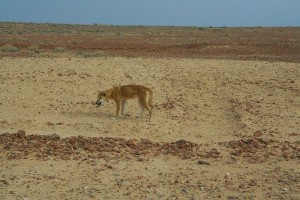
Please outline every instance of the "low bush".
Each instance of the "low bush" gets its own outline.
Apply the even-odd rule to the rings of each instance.
[[[19,52],[20,50],[20,49],[16,47],[9,44],[5,44],[7,45],[2,45],[4,46],[0,47],[0,51],[5,52]]]

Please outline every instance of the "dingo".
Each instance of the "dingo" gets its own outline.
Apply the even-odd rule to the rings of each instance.
[[[150,122],[152,111],[150,110],[154,107],[152,103],[153,93],[151,89],[141,85],[124,85],[122,86],[117,86],[103,91],[99,91],[97,99],[96,104],[99,108],[102,104],[103,105],[105,99],[108,103],[109,100],[114,100],[116,103],[117,107],[116,114],[116,118],[119,117],[120,106],[122,102],[122,105],[121,114],[125,115],[124,111],[125,113],[126,100],[131,99],[137,98],[141,109],[140,114],[141,118],[144,111],[144,108],[148,111],[149,115],[149,120]],[[149,92],[148,102],[147,100],[147,92]]]

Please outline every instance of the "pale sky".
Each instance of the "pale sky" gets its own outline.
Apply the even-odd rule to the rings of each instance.
[[[162,26],[259,26],[300,26],[300,0],[0,0],[0,22],[25,22],[48,23],[79,24],[95,24],[118,25],[139,25]]]

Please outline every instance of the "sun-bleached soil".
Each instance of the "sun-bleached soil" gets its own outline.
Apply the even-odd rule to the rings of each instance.
[[[27,57],[15,58],[3,56],[0,61],[0,199],[204,199],[299,199],[299,156],[300,144],[299,139],[300,99],[299,94],[300,78],[300,67],[298,63],[175,58],[145,58],[105,57],[83,58],[71,55],[60,57]],[[127,111],[128,115],[113,121],[116,109],[114,102],[109,102],[98,109],[94,104],[98,90],[106,89],[119,84],[142,84],[154,89],[154,108],[151,122],[147,122],[147,116],[138,119],[139,110],[137,101],[129,101]]]

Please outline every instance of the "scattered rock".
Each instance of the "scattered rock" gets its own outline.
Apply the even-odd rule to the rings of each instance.
[[[226,173],[224,176],[225,179],[228,179],[230,177],[230,173]]]
[[[55,124],[51,122],[47,122],[47,125],[50,126],[54,126]]]
[[[50,139],[56,141],[60,139],[60,136],[58,134],[54,133],[51,135],[50,134]]]
[[[5,185],[9,185],[8,181],[4,180],[0,180],[0,184],[1,183]]]
[[[23,130],[18,130],[16,136],[20,138],[26,137],[25,136],[25,131]]]
[[[207,162],[202,160],[200,160],[196,163],[202,165],[209,165],[211,164]]]
[[[16,133],[11,134],[7,133],[0,134],[0,147],[9,159],[18,159],[25,158],[30,154],[41,160],[47,160],[49,156],[54,156],[61,159],[68,160],[72,159],[77,160],[85,158],[100,158],[110,160],[109,156],[127,159],[132,159],[133,157],[139,161],[144,161],[146,157],[164,155],[170,155],[175,156],[181,159],[204,158],[218,158],[222,156],[216,148],[208,149],[204,146],[184,140],[175,141],[170,143],[166,142],[155,142],[145,139],[131,139],[127,140],[123,138],[95,137],[74,136],[67,138],[61,138],[58,134],[54,133],[50,135],[25,135],[25,131],[20,130]],[[299,150],[297,142],[293,143],[286,141],[282,142],[260,138],[250,138],[227,142],[219,143],[219,145],[224,145],[230,150],[230,157],[237,161],[236,157],[244,158],[248,163],[260,163],[272,158],[277,157],[288,159],[299,159]],[[210,165],[210,163],[204,160],[198,160],[196,164],[203,165]]]
[[[131,139],[127,141],[127,146],[135,148],[133,147],[136,147],[136,143],[134,139]]]
[[[4,124],[8,124],[8,121],[5,119],[4,119],[0,121],[0,123]]]
[[[251,182],[248,183],[249,186],[256,186],[257,185],[257,181],[253,179],[249,181]]]
[[[201,151],[198,144],[183,140],[170,143],[161,142],[153,142],[147,139],[143,139],[138,140],[134,139],[127,140],[122,138],[94,137],[74,136],[67,138],[61,138],[58,134],[54,133],[50,135],[25,135],[25,131],[18,131],[18,133],[13,134],[5,133],[0,135],[0,148],[8,152],[8,156],[12,159],[19,159],[32,154],[37,158],[43,160],[47,160],[47,157],[54,156],[64,160],[78,160],[84,157],[93,157],[104,158],[110,155],[127,158],[129,156],[136,157],[138,161],[144,161],[146,156],[157,156],[163,154],[168,155],[168,154],[179,157],[182,159],[187,159],[201,155],[205,155]]]
[[[262,131],[257,131],[255,132],[254,132],[253,136],[256,137],[261,137],[262,135]]]

